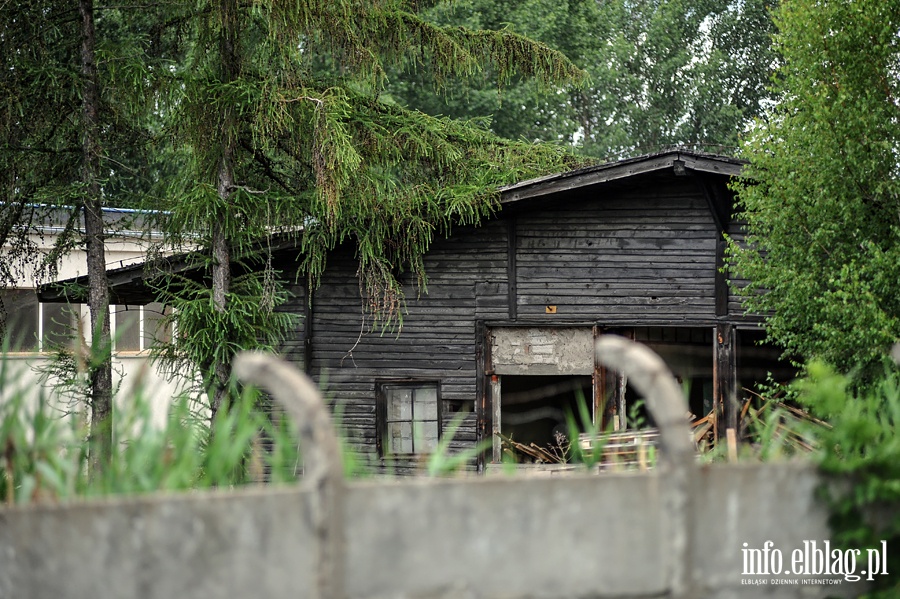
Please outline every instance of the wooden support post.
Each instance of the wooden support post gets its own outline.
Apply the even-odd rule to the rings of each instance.
[[[623,431],[627,429],[627,406],[626,402],[627,380],[627,376],[621,373],[616,373],[615,382],[615,399],[617,414],[617,420],[614,429]]]
[[[499,434],[501,431],[501,402],[502,398],[501,391],[501,380],[499,375],[495,374],[491,376],[490,391],[492,412],[491,433],[492,463],[500,463],[502,460],[502,452]]]
[[[517,224],[515,216],[507,218],[507,249],[508,253],[507,260],[508,307],[508,318],[512,320],[517,320]]]
[[[726,429],[731,428],[737,430],[737,424],[739,409],[737,399],[735,335],[734,325],[730,323],[717,323],[714,341],[714,387],[713,391],[716,420],[715,432],[716,440],[724,439]]]
[[[476,372],[476,395],[475,406],[476,428],[476,445],[483,447],[491,427],[490,392],[488,372],[491,368],[490,341],[490,333],[484,322],[479,320],[475,326]],[[485,466],[486,450],[478,452],[476,459],[477,473],[483,473]]]
[[[592,424],[599,430],[605,430],[606,422],[605,414],[606,410],[605,370],[597,358],[595,353],[592,374]],[[602,331],[601,327],[595,325],[591,328],[594,347]]]

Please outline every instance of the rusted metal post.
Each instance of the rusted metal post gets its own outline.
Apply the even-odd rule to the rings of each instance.
[[[678,384],[661,358],[647,347],[622,337],[614,336],[601,336],[595,344],[596,359],[604,365],[622,374],[645,397],[646,403],[659,429],[660,439],[660,466],[668,481],[665,500],[668,530],[665,536],[670,539],[671,555],[669,578],[672,597],[693,597],[693,576],[692,572],[693,530],[691,496],[691,484],[696,468],[694,446],[687,416],[689,408]]]
[[[313,490],[311,506],[311,514],[317,541],[317,596],[322,599],[342,599],[344,595],[343,580],[343,470],[340,446],[328,411],[316,386],[308,377],[283,360],[274,356],[257,352],[242,352],[235,357],[232,370],[239,380],[256,386],[270,393],[284,408],[286,413],[297,422],[304,464],[304,479]]]

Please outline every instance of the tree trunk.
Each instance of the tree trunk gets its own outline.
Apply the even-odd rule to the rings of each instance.
[[[92,475],[101,471],[110,460],[112,449],[112,382],[109,295],[106,267],[102,205],[99,182],[100,162],[100,148],[99,111],[100,99],[98,77],[95,61],[95,36],[92,0],[80,0],[79,5],[82,22],[81,68],[83,80],[82,96],[83,112],[82,132],[83,138],[83,151],[82,182],[84,189],[83,208],[89,284],[88,302],[91,316],[93,365],[90,370],[91,446],[90,462]],[[97,364],[96,356],[103,356]]]
[[[230,259],[230,251],[226,232],[221,223],[214,223],[211,239],[213,260],[212,273],[212,296],[215,310],[221,313],[226,310],[227,298],[231,282]],[[230,377],[230,365],[221,361],[215,361],[212,365],[212,389],[210,421],[212,422],[223,403],[227,394],[228,381]],[[233,185],[233,170],[229,157],[225,156],[220,166],[218,176],[218,191],[221,198],[229,198],[230,190]]]
[[[222,217],[212,224],[211,249],[213,259],[212,276],[212,296],[215,310],[221,313],[226,310],[231,281],[229,235],[223,224],[229,219]],[[238,47],[238,7],[235,0],[221,0],[220,15],[222,22],[222,31],[220,41],[220,55],[223,83],[230,83],[237,79],[240,69],[240,59]],[[234,108],[226,103],[223,109],[222,146],[222,155],[217,174],[217,193],[225,205],[229,204],[235,188],[234,169],[234,158],[237,135]],[[226,362],[219,361],[212,364],[211,423],[223,404],[227,403],[228,381],[230,377],[231,365]]]

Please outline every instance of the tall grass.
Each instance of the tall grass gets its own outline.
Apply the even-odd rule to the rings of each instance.
[[[140,391],[127,398],[118,398],[114,427],[115,451],[110,462],[97,474],[89,477],[88,462],[91,446],[85,419],[75,414],[64,415],[53,406],[60,400],[43,390],[30,400],[22,390],[7,360],[0,359],[0,389],[4,390],[0,404],[0,499],[7,504],[62,500],[75,497],[238,486],[258,482],[286,482],[295,480],[301,463],[295,425],[284,418],[272,418],[259,408],[259,393],[248,389],[230,409],[221,411],[211,426],[204,416],[192,410],[192,402],[186,395],[174,398],[163,425],[154,422],[151,403]]]

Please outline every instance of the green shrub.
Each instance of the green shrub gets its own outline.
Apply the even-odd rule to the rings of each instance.
[[[877,576],[870,597],[886,599],[900,597],[900,583],[896,580],[900,571],[900,436],[896,435],[900,421],[900,375],[895,371],[888,372],[881,380],[867,386],[866,391],[854,391],[851,379],[820,363],[811,363],[807,370],[808,376],[796,384],[797,398],[817,416],[831,423],[832,428],[819,430],[819,464],[827,474],[836,475],[834,482],[822,488],[831,508],[831,522],[835,540],[847,548],[861,549],[880,548],[882,539],[887,541],[888,571],[892,576]]]

